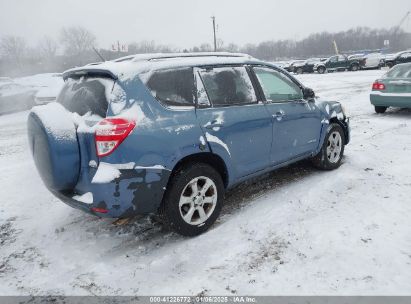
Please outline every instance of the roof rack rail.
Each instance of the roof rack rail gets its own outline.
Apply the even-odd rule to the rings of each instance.
[[[114,62],[131,61],[135,62],[136,61],[149,61],[167,59],[179,58],[202,57],[246,57],[251,58],[251,56],[247,54],[240,53],[220,52],[197,52],[193,53],[159,53],[141,54],[131,55],[119,58],[114,60]]]

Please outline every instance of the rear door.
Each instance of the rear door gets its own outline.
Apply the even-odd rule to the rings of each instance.
[[[339,55],[338,57],[337,68],[340,69],[344,69],[349,67],[349,63],[347,57],[342,55]]]
[[[257,66],[252,69],[260,85],[266,101],[266,107],[272,116],[273,126],[273,142],[271,150],[271,162],[275,165],[280,164],[313,152],[318,147],[322,125],[321,120],[321,112],[313,101],[304,100],[301,87],[292,79],[287,75],[278,70],[269,67]]]
[[[330,57],[328,61],[327,68],[333,70],[338,68],[338,56],[333,56],[331,57]]]
[[[223,157],[225,161],[230,163],[236,172],[235,177],[239,178],[263,169],[270,163],[270,153],[272,137],[272,123],[271,118],[263,103],[258,101],[248,70],[243,66],[218,66],[210,68],[200,68],[196,70],[196,74],[198,97],[197,117],[212,151]]]

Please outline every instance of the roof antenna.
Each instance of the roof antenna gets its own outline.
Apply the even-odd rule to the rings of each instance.
[[[92,48],[95,52],[100,58],[102,61],[106,61],[104,57],[100,54],[94,46],[92,46]]]

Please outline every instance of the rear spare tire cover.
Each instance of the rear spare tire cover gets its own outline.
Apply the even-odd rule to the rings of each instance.
[[[34,107],[30,113],[28,119],[28,129],[29,145],[38,171],[43,181],[49,190],[56,191],[72,190],[78,181],[80,169],[80,154],[76,131],[76,127],[69,112],[60,104],[54,102],[43,106]]]

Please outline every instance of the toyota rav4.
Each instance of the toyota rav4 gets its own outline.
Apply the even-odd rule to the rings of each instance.
[[[345,146],[349,141],[349,123],[340,103],[316,100],[313,91],[280,68],[242,54],[220,53],[195,53],[191,54],[162,54],[129,56],[117,60],[68,70],[62,75],[66,83],[55,102],[34,108],[28,116],[29,143],[36,166],[44,183],[53,194],[70,206],[101,217],[126,218],[138,214],[158,213],[166,226],[183,235],[192,236],[202,233],[214,223],[220,213],[225,191],[246,180],[303,159],[311,159],[316,166],[327,171],[340,167]]]

